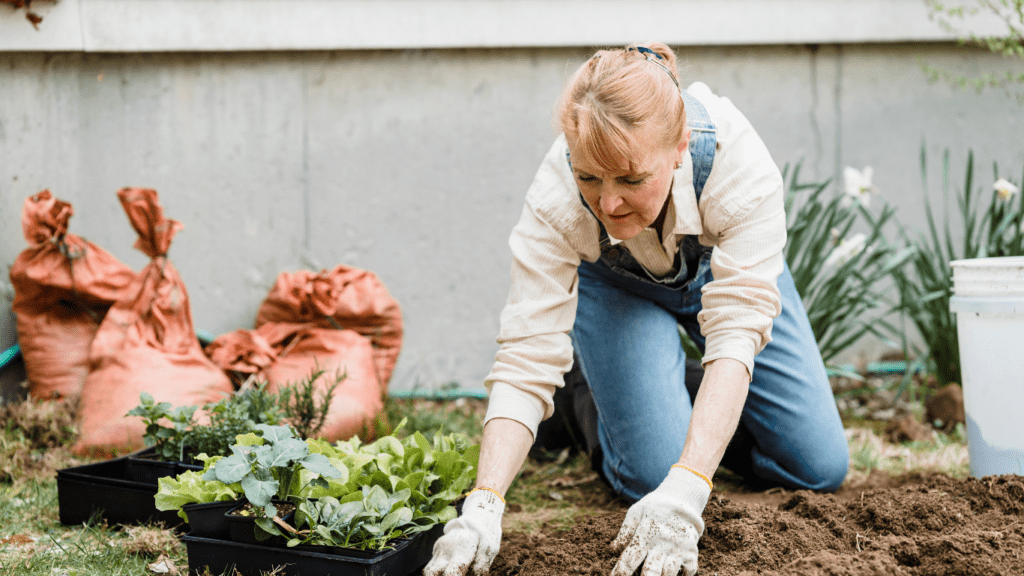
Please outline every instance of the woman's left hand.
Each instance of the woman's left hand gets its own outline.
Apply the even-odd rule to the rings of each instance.
[[[624,551],[610,576],[629,576],[643,563],[642,576],[676,576],[682,567],[684,576],[693,576],[697,571],[698,559],[697,543],[705,528],[701,515],[710,495],[711,487],[705,479],[686,469],[674,466],[659,487],[631,506],[618,535],[611,545],[612,552]]]

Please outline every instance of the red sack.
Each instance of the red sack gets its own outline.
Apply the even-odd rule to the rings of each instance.
[[[22,215],[23,233],[30,247],[20,254],[10,269],[10,277],[16,293],[11,307],[17,319],[18,340],[24,359],[32,397],[42,399],[58,397],[78,398],[89,369],[89,347],[103,318],[112,304],[120,297],[135,275],[132,270],[103,249],[77,236],[67,233],[69,219],[74,213],[71,205],[52,196],[48,189],[26,199]]]
[[[377,376],[382,390],[386,389],[401,348],[403,331],[401,311],[398,302],[391,296],[382,282],[371,272],[338,264],[332,271],[323,270],[319,273],[303,270],[292,273],[282,272],[258,311],[256,322],[257,328],[268,322],[311,323],[324,328],[348,328],[368,337],[373,345]]]
[[[125,417],[126,413],[139,403],[140,392],[149,392],[157,402],[166,401],[175,406],[202,405],[231,393],[233,389],[227,376],[205,356],[195,334],[187,293],[175,266],[165,257],[173,236],[184,227],[180,222],[164,218],[155,190],[127,187],[118,192],[119,199],[139,237],[135,246],[153,259],[109,311],[93,341],[90,354],[91,370],[83,387],[81,406],[81,434],[74,448],[75,453],[104,453],[141,447],[144,425],[139,417]]]
[[[314,383],[320,393],[333,383],[335,371],[347,375],[335,390],[324,425],[318,436],[332,441],[349,438],[358,433],[372,430],[374,416],[383,409],[382,389],[378,386],[374,363],[374,351],[369,340],[355,331],[345,329],[321,328],[309,323],[284,323],[274,322],[265,324],[254,330],[239,330],[219,337],[207,346],[206,351],[212,361],[223,369],[256,375],[258,379],[268,381],[268,391],[275,392],[283,385],[298,382],[309,377],[312,371],[318,368],[327,372]]]

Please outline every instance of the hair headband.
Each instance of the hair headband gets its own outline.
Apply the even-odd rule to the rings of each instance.
[[[663,69],[670,77],[677,88],[681,88],[676,77],[660,60],[665,60],[662,56],[656,52],[646,47],[640,46],[631,46],[626,49],[626,51],[632,51],[634,50],[645,56],[647,61],[651,62]]]

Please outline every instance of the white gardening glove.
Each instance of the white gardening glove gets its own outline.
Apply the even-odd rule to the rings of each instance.
[[[498,552],[502,535],[501,520],[505,505],[501,498],[495,493],[485,489],[479,489],[470,493],[464,501],[461,516],[447,523],[444,529],[444,535],[438,539],[433,548],[433,557],[423,571],[423,576],[465,576],[472,562],[473,572],[478,576],[487,574],[490,566]]]
[[[684,576],[692,576],[698,571],[698,540],[703,533],[704,525],[701,516],[710,494],[711,486],[704,478],[684,468],[673,466],[665,479],[657,488],[630,507],[618,535],[609,547],[616,553],[625,549],[610,576],[629,576],[644,562],[642,576],[676,576],[682,567]]]

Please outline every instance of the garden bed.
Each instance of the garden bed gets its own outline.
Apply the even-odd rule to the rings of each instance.
[[[715,477],[716,489],[706,511],[707,533],[701,541],[700,576],[754,573],[759,569],[769,574],[1023,574],[1024,570],[1013,551],[1024,557],[1024,512],[1011,508],[1024,500],[1024,479],[992,484],[992,488],[977,480],[956,480],[967,475],[966,440],[960,433],[929,432],[928,440],[895,443],[883,432],[889,422],[875,419],[874,408],[860,419],[852,404],[867,406],[890,401],[877,395],[886,386],[872,386],[843,394],[852,468],[841,490],[832,496],[782,491],[752,492],[722,469]],[[120,526],[95,517],[76,526],[60,525],[55,470],[87,463],[69,459],[69,437],[51,441],[33,431],[54,428],[59,410],[34,415],[43,405],[27,403],[9,407],[11,424],[4,438],[8,449],[0,452],[0,469],[24,470],[29,462],[42,467],[37,474],[8,476],[0,484],[0,512],[9,520],[0,534],[0,573],[9,568],[30,576],[97,573],[152,574],[171,566],[184,575],[189,564],[185,547],[171,531],[143,526]],[[615,560],[606,547],[617,531],[627,506],[593,474],[586,457],[564,453],[555,461],[529,460],[508,494],[502,548],[490,574],[578,574],[609,574]],[[408,429],[462,431],[478,442],[486,402],[479,400],[430,401],[417,399],[390,402],[389,421],[409,417]],[[901,565],[894,551],[905,550],[904,562],[920,561],[920,566]],[[919,421],[924,409],[918,402],[912,410]],[[948,524],[941,529],[932,528],[933,521]],[[949,524],[959,511],[965,518]]]
[[[805,491],[737,495],[746,503],[718,494],[713,495],[704,513],[706,531],[699,544],[701,575],[741,576],[785,574],[863,576],[887,574],[933,575],[977,574],[996,575],[1024,574],[1024,477],[1015,476],[957,479],[938,474],[925,476],[912,475],[891,482],[898,485],[891,487],[844,489],[832,496]],[[508,532],[491,570],[491,576],[515,576],[608,575],[618,558],[607,549],[622,524],[627,507],[623,507],[582,521],[563,537]]]

